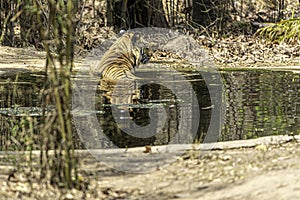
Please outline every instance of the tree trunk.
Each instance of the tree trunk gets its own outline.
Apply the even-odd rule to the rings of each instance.
[[[166,27],[168,26],[164,11],[163,10],[163,5],[161,0],[125,0],[123,1],[111,0],[107,2],[107,21],[109,26],[115,26],[116,29],[121,28],[132,29],[132,28],[153,26],[158,27]]]
[[[154,10],[150,12],[152,13],[151,19],[152,17],[152,22],[150,26],[161,27],[168,27],[168,24],[166,19],[165,14],[163,10],[163,5],[161,0],[152,0],[153,4],[148,7],[154,8],[152,9]]]
[[[279,0],[278,3],[279,4],[278,7],[278,17],[277,21],[281,21],[279,20],[283,19],[283,17],[284,13],[283,13],[285,5],[284,0]]]
[[[108,26],[113,26],[114,22],[113,11],[114,11],[113,4],[113,0],[107,0],[107,4],[106,7],[107,11],[106,16],[107,20],[107,24],[104,24]]]
[[[216,14],[214,13],[214,9],[213,7],[214,3],[210,0],[193,0],[193,7],[192,16],[193,22],[195,22],[197,24],[205,27],[210,25],[210,23],[216,20]]]
[[[192,20],[197,27],[201,27],[206,29],[210,29],[210,31],[216,31],[217,33],[221,33],[224,29],[226,25],[226,22],[230,20],[229,9],[230,1],[224,0],[193,0]]]

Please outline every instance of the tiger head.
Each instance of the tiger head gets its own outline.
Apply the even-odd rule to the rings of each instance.
[[[133,48],[132,54],[134,58],[135,63],[133,67],[135,68],[136,67],[140,65],[141,64],[145,64],[150,60],[151,56],[150,52],[148,48],[144,48],[134,47],[134,50]]]
[[[140,64],[146,64],[150,59],[152,55],[152,54],[149,48],[148,47],[144,47],[146,46],[141,35],[133,33],[134,32],[128,32],[124,33],[130,35],[131,45],[134,46],[134,53],[137,60],[136,61],[136,66],[138,66]]]
[[[149,60],[151,56],[149,48],[141,48],[140,51],[141,58],[140,56],[140,61],[142,64],[146,64]]]

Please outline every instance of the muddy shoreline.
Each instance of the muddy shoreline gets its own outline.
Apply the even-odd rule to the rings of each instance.
[[[212,48],[208,42],[207,46],[202,46],[209,54],[214,62],[215,68],[219,70],[254,70],[259,69],[296,71],[300,70],[300,53],[297,45],[286,45],[272,44],[271,46],[268,44],[258,43],[255,38],[236,41],[234,45],[226,40],[218,41]],[[21,71],[43,71],[45,68],[46,53],[42,51],[38,51],[33,48],[17,48],[2,46],[0,46],[0,75],[6,73]],[[74,66],[74,71],[89,72],[88,66],[84,65],[84,61],[89,54],[87,51],[82,54],[75,57]],[[208,39],[198,39],[198,41],[201,45],[201,40],[211,41]]]
[[[77,151],[79,162],[79,171],[81,179],[88,182],[88,188],[68,191],[52,187],[47,183],[40,183],[27,180],[30,178],[34,180],[34,176],[24,168],[24,172],[16,172],[12,178],[8,181],[9,174],[13,167],[1,160],[1,192],[1,199],[90,199],[212,199],[298,199],[300,195],[299,183],[300,179],[300,150],[299,146],[300,136],[270,136],[246,141],[224,142],[215,145],[214,150],[204,151],[197,145],[177,157],[168,165],[159,166],[150,172],[142,173],[128,173],[119,171],[96,159],[86,151]],[[146,158],[157,153],[156,147],[152,147],[153,151],[145,154],[145,147],[131,149],[118,155],[121,156]],[[147,163],[140,163],[147,168]],[[107,156],[102,153],[102,157]]]

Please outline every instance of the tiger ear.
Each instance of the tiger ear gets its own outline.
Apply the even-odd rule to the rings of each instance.
[[[119,31],[118,35],[119,37],[125,34],[127,31],[125,28],[123,28]]]

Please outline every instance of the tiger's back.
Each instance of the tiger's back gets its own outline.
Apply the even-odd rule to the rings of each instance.
[[[114,80],[125,79],[136,79],[132,72],[136,66],[138,66],[143,60],[144,56],[142,52],[139,48],[133,46],[132,41],[134,33],[130,32],[127,32],[118,39],[106,52],[102,57],[99,63],[96,68],[97,74],[101,75],[102,78],[106,78]]]

